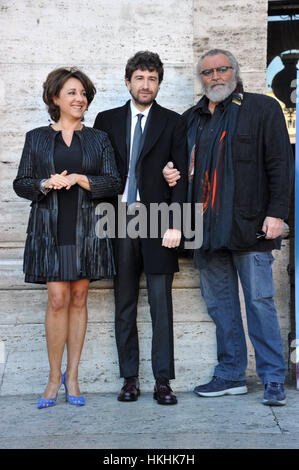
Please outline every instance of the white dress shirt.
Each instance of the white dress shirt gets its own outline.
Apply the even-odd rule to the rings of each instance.
[[[143,133],[148,116],[152,104],[145,110],[142,112],[136,108],[131,100],[130,104],[131,114],[131,128],[130,149],[130,159],[129,164],[128,175],[126,183],[124,192],[122,198],[122,202],[127,202],[128,187],[129,181],[130,164],[132,151],[133,138],[136,124],[137,124],[138,119],[136,115],[141,114],[144,116],[141,121],[141,125],[142,131]],[[137,195],[136,200],[140,202],[140,197],[138,189],[137,190]]]

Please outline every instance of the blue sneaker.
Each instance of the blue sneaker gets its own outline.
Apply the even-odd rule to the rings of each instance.
[[[247,389],[245,381],[232,381],[226,380],[216,376],[213,376],[212,380],[207,384],[195,387],[194,392],[200,396],[207,397],[215,397],[225,395],[234,395],[243,394],[247,393]]]
[[[263,403],[266,405],[282,406],[285,405],[286,401],[286,396],[284,390],[283,383],[270,382],[265,385],[265,389]]]

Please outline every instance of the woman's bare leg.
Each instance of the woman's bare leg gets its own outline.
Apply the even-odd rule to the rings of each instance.
[[[45,326],[47,343],[48,355],[50,367],[49,379],[48,384],[42,397],[45,398],[54,398],[61,383],[61,364],[64,350],[67,339],[68,329],[68,315],[70,299],[70,282],[47,282],[48,292],[48,302],[46,314]]]
[[[87,322],[87,299],[89,284],[89,280],[84,279],[77,281],[70,281],[70,287],[69,318],[67,342],[67,350],[68,354],[66,376],[66,382],[69,394],[75,396],[80,396],[80,392],[78,384],[78,369],[86,332]]]

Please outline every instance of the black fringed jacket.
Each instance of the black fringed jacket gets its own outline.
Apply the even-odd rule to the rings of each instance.
[[[24,264],[25,282],[45,283],[48,276],[52,278],[58,276],[57,231],[58,203],[56,190],[52,190],[45,196],[40,190],[40,183],[42,179],[48,179],[55,171],[53,158],[54,154],[55,138],[58,132],[50,126],[45,126],[30,131],[26,134],[26,138],[17,176],[12,184],[18,196],[31,200],[31,205],[24,256]],[[95,231],[97,220],[95,209],[100,199],[115,196],[120,190],[120,180],[116,166],[112,147],[106,133],[84,126],[81,131],[75,131],[80,139],[82,150],[82,161],[83,173],[87,176],[90,186],[90,192],[79,187],[78,208],[78,215],[76,231],[77,268],[82,277],[93,280],[111,276],[115,273],[111,243],[107,237],[99,238]]]

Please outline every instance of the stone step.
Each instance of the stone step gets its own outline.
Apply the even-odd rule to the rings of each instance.
[[[42,393],[47,380],[48,366],[44,321],[47,299],[47,291],[45,286],[23,283],[22,259],[7,259],[0,262],[0,395],[17,395],[22,388],[22,393]],[[173,286],[174,324],[176,379],[172,382],[176,391],[191,390],[196,384],[207,381],[211,377],[216,360],[215,326],[207,312],[199,286],[199,274],[193,267],[191,260],[181,259],[180,264],[180,273],[176,274]],[[80,381],[82,392],[117,392],[121,387],[114,333],[114,302],[112,280],[92,282],[88,298],[88,328],[80,368]],[[140,379],[143,391],[152,391],[153,379],[151,365],[151,322],[144,276],[141,277],[138,313],[138,325],[140,348]],[[276,287],[276,300],[281,328],[286,360],[288,353],[288,334],[290,330],[289,299],[289,291],[287,270],[288,250],[288,242],[284,241],[282,251],[274,253],[278,260],[274,264],[274,275]],[[247,376],[256,378],[254,355],[251,343],[248,339],[248,363]],[[244,326],[247,331],[243,297],[241,293]]]
[[[5,259],[0,259],[0,271],[1,275],[0,280],[0,289],[19,289],[24,290],[31,289],[46,289],[46,287],[38,284],[29,284],[24,282],[24,276],[22,270],[23,260],[20,258],[15,259],[10,257]],[[180,272],[175,274],[173,288],[190,288],[199,287],[199,273],[193,266],[192,261],[187,259],[180,259]],[[112,280],[102,280],[91,283],[90,289],[98,289],[112,287]],[[21,245],[16,242],[6,245],[8,251],[10,246],[12,250],[21,250]],[[145,287],[146,284],[144,275],[142,275],[140,287]]]
[[[11,259],[14,260],[21,260],[24,252],[24,242],[10,241],[3,241],[1,242],[0,243],[0,262],[1,264],[1,260],[6,260],[6,262]]]

